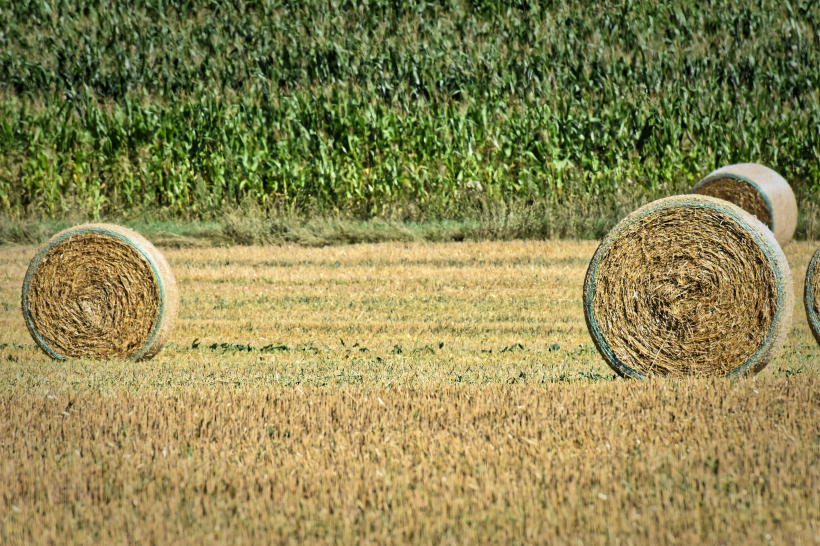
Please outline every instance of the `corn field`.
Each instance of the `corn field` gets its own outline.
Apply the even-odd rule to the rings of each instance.
[[[301,210],[334,211],[366,218],[398,210],[407,217],[461,218],[496,201],[569,203],[580,196],[597,199],[624,192],[659,196],[687,186],[715,167],[741,161],[761,162],[779,171],[793,184],[801,204],[813,198],[820,175],[820,34],[817,2],[738,1],[699,3],[688,0],[649,2],[626,0],[580,9],[570,2],[398,2],[176,1],[0,0],[0,213],[13,217],[122,216],[148,209],[188,217],[207,217],[244,200]]]

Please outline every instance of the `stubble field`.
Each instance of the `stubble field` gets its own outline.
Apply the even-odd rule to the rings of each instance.
[[[581,285],[595,242],[496,242],[480,243],[368,245],[314,249],[279,247],[164,250],[181,286],[181,313],[173,344],[151,362],[52,362],[34,348],[19,311],[19,289],[34,247],[4,247],[0,259],[0,543],[199,543],[533,543],[578,544],[736,543],[810,544],[820,541],[820,397],[816,346],[799,305],[784,354],[755,379],[626,381],[614,378],[591,344],[582,318]],[[785,249],[801,296],[803,275],[815,243],[793,243]]]

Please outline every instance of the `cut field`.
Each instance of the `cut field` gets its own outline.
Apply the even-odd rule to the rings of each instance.
[[[594,242],[518,242],[366,245],[317,249],[278,247],[164,250],[180,284],[181,313],[173,344],[149,362],[50,361],[34,347],[19,312],[19,289],[34,247],[3,247],[0,262],[0,543],[476,543],[631,544],[684,543],[820,543],[820,353],[798,304],[785,352],[755,379],[635,382],[616,379],[592,346],[582,317],[581,284]],[[814,243],[793,243],[786,248],[798,297]]]

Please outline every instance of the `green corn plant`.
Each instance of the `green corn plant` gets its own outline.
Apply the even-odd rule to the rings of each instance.
[[[603,198],[634,187],[658,197],[695,180],[715,167],[741,161],[758,161],[781,171],[804,199],[818,192],[820,49],[816,38],[820,5],[810,1],[788,4],[767,0],[702,4],[692,0],[614,1],[585,11],[568,2],[340,2],[149,0],[119,2],[57,0],[53,2],[0,0],[0,151],[4,171],[0,181],[0,213],[19,214],[24,209],[55,216],[73,207],[92,215],[154,207],[175,214],[212,214],[251,197],[261,203],[375,215],[394,204],[411,203],[436,214],[465,215],[479,202],[512,200],[561,202],[574,198]]]

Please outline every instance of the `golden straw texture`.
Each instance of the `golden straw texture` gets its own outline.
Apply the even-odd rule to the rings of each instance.
[[[812,333],[816,341],[820,344],[820,279],[817,275],[817,265],[820,260],[820,246],[814,253],[809,263],[806,274],[804,286],[804,305],[808,322]]]
[[[693,193],[710,196],[731,202],[753,215],[763,224],[771,228],[771,219],[768,206],[762,195],[755,187],[740,179],[728,177],[714,179]]]
[[[623,220],[605,238],[590,263],[584,288],[584,307],[590,334],[604,358],[619,374],[640,377],[651,375],[699,375],[724,376],[749,370],[760,371],[781,348],[791,323],[794,296],[790,271],[782,251],[767,228],[747,212],[727,202],[715,198],[690,195],[663,199],[646,205]]]
[[[153,245],[135,232],[116,226],[101,224],[90,224],[72,228],[58,234],[37,254],[29,267],[23,287],[22,302],[24,316],[32,336],[45,352],[55,358],[146,359],[158,353],[169,337],[175,321],[178,307],[178,296],[175,281],[166,261]]]
[[[777,241],[782,246],[791,241],[797,224],[797,205],[795,196],[787,181],[775,171],[762,165],[747,163],[727,166],[712,172],[693,187],[692,193],[710,196],[732,202],[753,215],[772,230]]]

